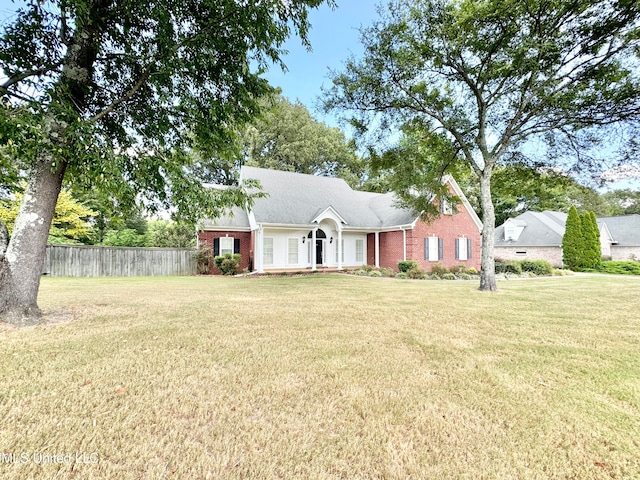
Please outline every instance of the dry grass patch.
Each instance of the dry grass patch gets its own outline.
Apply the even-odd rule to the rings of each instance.
[[[538,479],[555,478],[640,478],[640,281],[621,278],[568,278],[502,283],[499,295],[480,293],[471,282],[415,282],[328,275],[297,278],[223,278],[43,279],[40,302],[55,323],[32,328],[0,328],[3,374],[0,383],[0,478],[154,479],[159,478],[498,478]],[[32,454],[49,454],[37,465]],[[21,463],[20,453],[28,454],[29,460]]]

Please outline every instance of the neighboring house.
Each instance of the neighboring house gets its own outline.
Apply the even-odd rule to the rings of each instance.
[[[526,212],[514,218],[508,220],[502,225],[496,228],[495,234],[494,253],[495,257],[501,259],[544,259],[556,266],[562,266],[562,239],[564,235],[567,214],[561,212],[545,211],[543,212]],[[600,232],[601,249],[603,257],[618,260],[640,259],[640,215],[630,215],[598,218],[597,222]]]
[[[632,214],[622,216],[604,217],[598,218],[598,223],[602,222],[606,226],[609,242],[602,242],[602,251],[604,257],[611,257],[612,260],[640,260],[640,214]],[[601,230],[601,242],[603,237],[602,228]]]
[[[448,176],[444,181],[453,195],[461,199],[461,203],[454,208],[444,208],[440,216],[429,223],[422,221],[417,212],[398,207],[394,195],[355,191],[342,179],[271,170],[244,166],[241,171],[241,179],[258,179],[267,197],[256,199],[251,210],[234,209],[229,217],[202,221],[198,235],[199,243],[209,245],[213,250],[213,254],[240,253],[242,257],[241,267],[260,272],[271,270],[315,270],[323,268],[340,269],[369,265],[397,269],[398,260],[414,259],[428,272],[434,264],[451,266],[460,264],[480,269],[480,239],[481,223],[454,179]],[[219,273],[216,268],[211,268],[211,273]]]

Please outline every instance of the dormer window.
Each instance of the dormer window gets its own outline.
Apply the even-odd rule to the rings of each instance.
[[[453,213],[453,209],[452,204],[448,199],[444,198],[443,197],[440,201],[440,213],[446,215],[452,215]]]
[[[518,241],[526,226],[526,223],[520,220],[508,219],[504,225],[504,237],[505,241]]]

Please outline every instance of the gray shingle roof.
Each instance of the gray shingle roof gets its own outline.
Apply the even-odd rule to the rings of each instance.
[[[495,246],[558,246],[562,244],[562,238],[564,234],[564,225],[566,221],[567,214],[560,212],[553,212],[549,211],[539,212],[533,212],[529,211],[517,216],[514,220],[521,223],[526,223],[525,227],[517,240],[505,240],[504,228],[504,224],[496,228],[495,235]]]
[[[597,220],[604,222],[607,226],[615,244],[622,246],[640,246],[640,214],[633,214],[631,215],[609,217],[601,217]]]
[[[218,218],[214,220],[206,219],[202,222],[202,227],[205,229],[211,229],[215,227],[222,227],[241,231],[250,230],[250,222],[246,210],[239,207],[234,207],[229,214]]]
[[[256,179],[260,181],[263,191],[269,194],[266,198],[256,199],[253,209],[256,223],[298,225],[309,225],[318,214],[331,206],[346,222],[346,226],[354,228],[377,228],[410,224],[419,216],[416,212],[394,206],[394,198],[392,194],[378,194],[352,190],[344,180],[338,178],[324,177],[243,166],[241,173],[241,179]],[[216,221],[217,225],[222,225],[221,221]]]
[[[527,224],[517,240],[505,240],[504,224],[496,228],[495,235],[495,246],[561,246],[565,228],[567,214],[561,212],[545,211],[543,212],[526,212],[516,217],[511,221]],[[613,239],[614,244],[622,246],[640,246],[640,214],[608,217],[598,217],[598,226],[606,225]]]

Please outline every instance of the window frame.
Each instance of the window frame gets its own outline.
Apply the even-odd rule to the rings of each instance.
[[[274,265],[274,237],[263,237],[263,250],[262,254],[263,258],[263,265]],[[270,261],[267,261],[267,253],[268,255],[267,243],[270,243]]]
[[[234,254],[234,237],[219,237],[219,255],[222,256],[226,255],[228,253],[232,255]],[[226,246],[223,244],[228,244]]]
[[[356,239],[355,244],[355,261],[358,262],[364,262],[364,240],[362,239]]]
[[[299,242],[297,237],[288,237],[287,242],[287,265],[299,265]],[[292,261],[292,254],[295,254],[295,261]],[[294,250],[291,246],[295,246]]]

